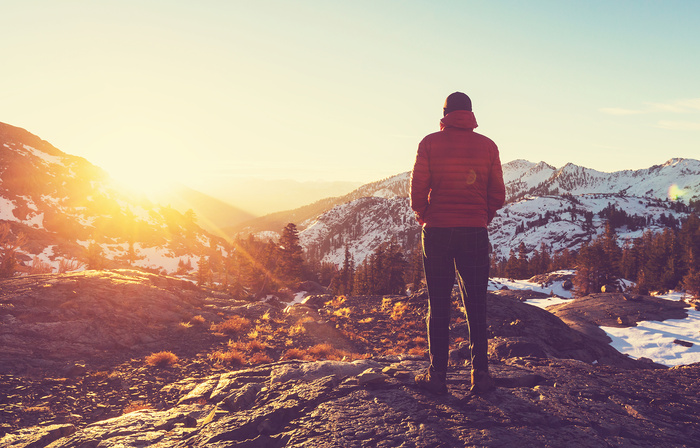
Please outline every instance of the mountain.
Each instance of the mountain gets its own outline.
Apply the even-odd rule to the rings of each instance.
[[[195,213],[198,225],[209,232],[218,236],[225,237],[224,229],[244,223],[256,218],[256,215],[216,198],[184,185],[175,185],[166,192],[153,197],[154,202],[170,206],[182,213],[191,210]]]
[[[508,201],[511,202],[526,196],[538,196],[568,193],[576,195],[599,193],[616,194],[639,197],[654,197],[660,199],[669,198],[675,191],[685,199],[700,200],[700,161],[691,159],[673,158],[662,164],[639,170],[626,170],[609,173],[602,172],[569,163],[559,169],[542,162],[536,164],[523,160],[516,160],[503,165],[504,178],[506,182]],[[674,185],[676,190],[670,190]]]
[[[195,224],[196,216],[155,204],[146,198],[118,189],[105,172],[82,158],[67,154],[24,129],[0,123],[0,223],[9,226],[10,233],[2,243],[13,243],[20,234],[26,235],[27,243],[17,250],[19,269],[28,272],[56,271],[83,265],[98,264],[106,267],[135,266],[158,271],[175,272],[180,261],[196,266],[198,256],[221,247],[219,240]]]
[[[524,160],[516,160],[502,165],[508,202],[491,224],[489,230],[495,254],[502,259],[524,242],[528,254],[544,243],[552,253],[567,248],[575,251],[585,242],[602,233],[610,210],[625,213],[636,225],[623,225],[617,229],[620,243],[638,237],[646,230],[658,231],[668,224],[669,217],[677,221],[687,215],[687,202],[700,200],[700,160],[674,158],[663,164],[640,170],[629,170],[606,173],[571,164],[558,169],[544,162],[534,163]],[[410,176],[408,172],[363,186],[345,196],[320,202],[304,213],[297,210],[276,214],[274,224],[264,218],[252,221],[243,230],[248,233],[278,231],[287,222],[297,222],[302,244],[310,255],[323,261],[339,264],[344,260],[344,249],[347,244],[356,263],[362,262],[377,246],[394,238],[409,252],[418,244],[420,230],[413,217],[409,202]]]

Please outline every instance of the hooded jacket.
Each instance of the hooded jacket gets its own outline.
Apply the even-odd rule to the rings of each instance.
[[[473,112],[464,110],[458,110],[449,113],[441,119],[440,131],[427,136],[420,142],[411,179],[411,206],[419,223],[427,227],[486,227],[494,217],[497,210],[503,206],[505,199],[505,190],[501,164],[497,146],[492,140],[473,131],[478,126]]]

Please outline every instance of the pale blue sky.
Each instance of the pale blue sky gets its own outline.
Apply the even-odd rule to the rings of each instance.
[[[271,1],[37,1],[0,1],[1,18],[0,121],[28,129],[68,153],[79,155],[116,174],[162,179],[179,178],[196,188],[214,177],[245,176],[276,178],[371,181],[411,169],[418,143],[426,133],[437,131],[445,95],[458,90],[471,95],[479,129],[498,143],[503,163],[518,158],[561,166],[568,161],[603,171],[644,168],[677,157],[700,158],[700,2],[688,1]]]

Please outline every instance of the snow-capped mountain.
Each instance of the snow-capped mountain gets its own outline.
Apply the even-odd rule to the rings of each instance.
[[[0,123],[0,224],[9,225],[13,239],[23,233],[28,241],[16,253],[22,269],[28,272],[41,266],[43,270],[51,269],[55,272],[62,266],[76,266],[87,263],[88,249],[107,267],[117,267],[127,260],[129,265],[173,273],[181,260],[196,268],[197,257],[218,244],[217,240],[196,225],[192,215],[182,214],[172,208],[159,206],[142,197],[119,190],[104,171],[82,158],[66,154],[45,141],[23,129]]]
[[[504,177],[506,184],[508,202],[527,196],[537,196],[568,193],[576,195],[597,193],[652,197],[663,199],[681,197],[686,200],[692,199],[696,200],[700,199],[700,161],[692,159],[673,158],[661,165],[656,165],[647,169],[635,170],[628,170],[606,173],[583,167],[570,163],[559,169],[542,162],[536,164],[523,160],[516,160],[503,165]]]
[[[503,165],[508,202],[491,224],[489,228],[495,254],[501,259],[505,258],[523,242],[530,253],[544,243],[552,253],[567,248],[575,251],[585,242],[602,233],[607,219],[603,212],[612,208],[625,213],[636,225],[618,227],[619,243],[639,237],[646,230],[659,231],[672,219],[678,220],[688,214],[670,199],[681,199],[683,203],[700,199],[700,161],[691,159],[672,159],[664,164],[640,170],[629,170],[606,173],[571,164],[558,169],[544,162],[534,163],[524,160],[516,160]],[[360,263],[380,244],[395,239],[409,251],[418,244],[420,231],[409,205],[410,172],[367,185],[336,201],[336,205],[326,211],[299,223],[301,242],[309,254],[324,261],[341,264],[344,258],[344,248],[348,246],[356,263]]]

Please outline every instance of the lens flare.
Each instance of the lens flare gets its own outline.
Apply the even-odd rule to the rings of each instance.
[[[668,191],[668,195],[669,199],[674,201],[678,200],[686,193],[683,189],[679,188],[676,184],[672,184],[669,188]]]

